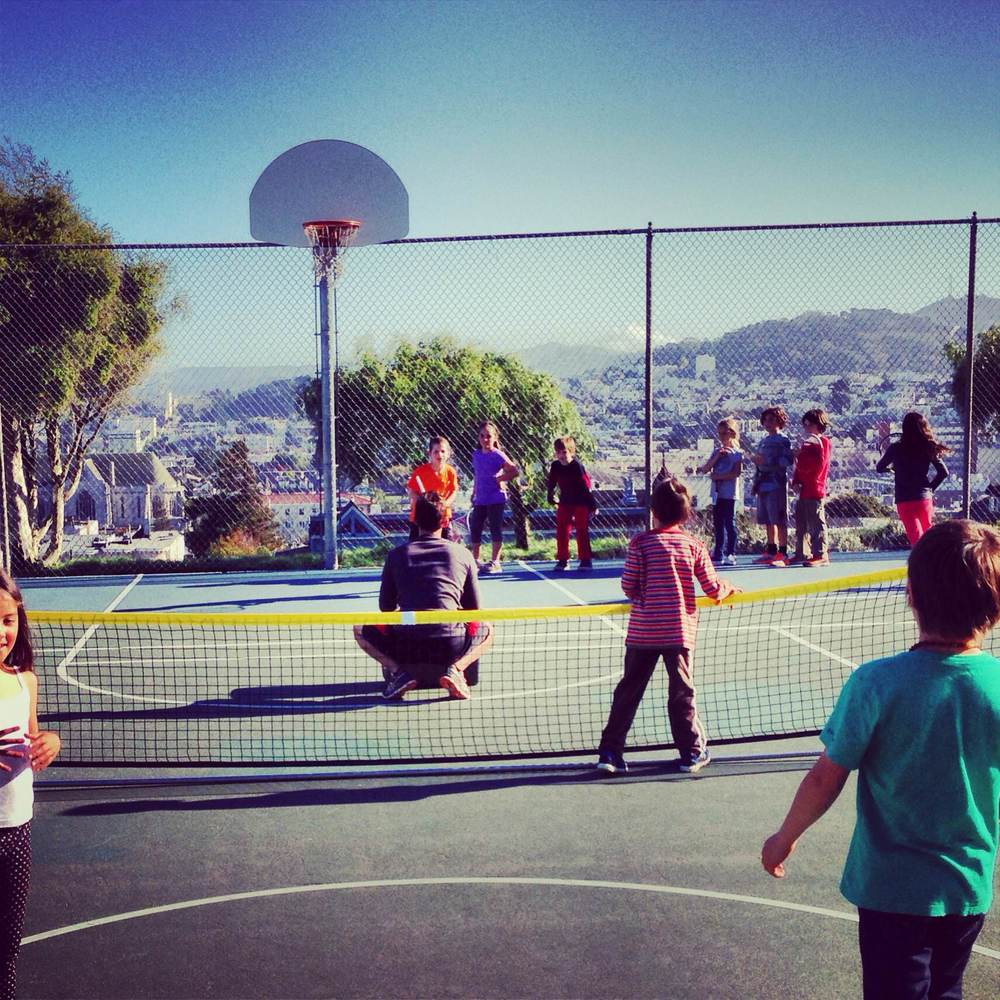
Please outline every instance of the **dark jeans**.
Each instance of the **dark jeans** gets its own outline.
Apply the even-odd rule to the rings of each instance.
[[[713,560],[718,560],[724,555],[735,555],[737,533],[735,515],[735,499],[718,498],[714,501],[713,512],[714,539]]]
[[[430,637],[416,635],[413,630],[422,626],[392,625],[385,626],[363,625],[362,632],[363,637],[381,652],[393,659],[399,667],[417,679],[421,686],[436,687],[440,677],[446,673],[449,667],[474,647],[483,644],[489,632],[479,623],[467,623],[465,634]],[[465,671],[466,680],[471,686],[478,683],[479,660],[475,660]]]
[[[934,917],[881,912],[859,908],[859,938],[863,975],[863,993],[865,1000],[959,1000],[962,996],[962,977],[976,939],[983,925],[985,914]]]
[[[626,646],[623,677],[615,689],[608,721],[602,734],[599,750],[620,753],[624,750],[626,738],[646,688],[661,656],[668,673],[668,716],[674,742],[681,755],[697,754],[706,748],[707,738],[696,711],[694,686],[692,681],[689,650],[682,647],[648,648]]]

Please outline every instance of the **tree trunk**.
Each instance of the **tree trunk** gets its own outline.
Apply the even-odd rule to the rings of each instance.
[[[38,547],[32,528],[32,496],[34,489],[25,468],[23,445],[23,433],[20,421],[3,413],[3,436],[7,477],[8,513],[11,553],[11,569],[15,575],[22,574],[38,561]]]
[[[51,474],[52,514],[48,545],[42,559],[44,565],[52,566],[58,563],[61,553],[64,536],[65,510],[65,472],[62,453],[60,427],[57,419],[48,419],[45,425],[47,452]]]
[[[515,546],[521,549],[528,549],[530,537],[530,527],[528,519],[528,510],[524,502],[523,494],[520,484],[514,480],[509,483],[509,495],[515,538]]]

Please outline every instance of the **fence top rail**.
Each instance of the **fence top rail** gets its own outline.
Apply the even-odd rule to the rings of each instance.
[[[935,219],[834,222],[716,226],[700,227],[655,227],[591,230],[487,234],[409,238],[389,241],[382,245],[419,244],[581,237],[714,233],[725,232],[752,232],[865,228],[914,227],[970,225],[974,220],[972,216],[956,219]],[[171,243],[0,243],[0,252],[11,250],[155,250],[178,249],[230,249],[283,247],[283,244],[251,241],[245,242]],[[974,218],[979,225],[1000,223],[1000,216]]]

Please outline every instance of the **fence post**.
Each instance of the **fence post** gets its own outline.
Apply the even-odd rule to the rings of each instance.
[[[973,212],[970,223],[968,279],[966,322],[966,348],[967,378],[965,406],[964,449],[964,472],[962,510],[962,517],[969,519],[971,511],[971,476],[973,472],[973,458],[975,427],[973,417],[974,399],[974,365],[975,355],[974,332],[976,251],[977,237],[977,213]]]
[[[645,377],[645,442],[644,484],[647,510],[645,515],[647,529],[652,527],[650,502],[652,477],[651,473],[652,457],[653,408],[652,399],[652,263],[653,229],[651,220],[647,225],[645,264]]]
[[[2,411],[2,406],[0,406],[0,505],[3,513],[2,526],[2,552],[0,552],[0,564],[6,572],[12,573],[10,548],[9,517],[9,511],[7,485],[7,454]]]
[[[330,325],[332,289],[327,275],[324,271],[318,282],[319,300],[321,371],[322,493],[324,521],[324,569],[338,569],[337,546],[337,505],[335,420],[333,386],[331,374]]]

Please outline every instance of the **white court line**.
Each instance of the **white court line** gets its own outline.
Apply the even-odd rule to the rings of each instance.
[[[101,627],[98,623],[88,627],[56,668],[56,673],[63,681],[80,689],[99,694],[131,700],[176,705],[186,704],[186,702],[170,699],[132,695],[117,691],[108,690],[88,685],[72,677],[68,672],[67,668],[77,657],[93,634]],[[109,613],[114,611],[118,605],[141,580],[144,574],[138,574],[101,613]]]
[[[827,657],[841,664],[846,666],[853,671],[857,668],[858,664],[848,660],[829,650],[808,641],[787,630],[773,624],[770,628],[774,631],[811,650]]]
[[[137,918],[221,903],[315,892],[357,889],[468,885],[520,885],[538,887],[608,889],[692,897],[776,908],[857,923],[856,913],[767,898],[707,890],[639,883],[532,877],[457,877],[446,877],[364,881],[293,886],[228,894],[184,901],[115,914],[53,929],[22,938],[22,946],[80,931]],[[972,950],[995,960],[1000,960],[1000,952],[977,945]]]

